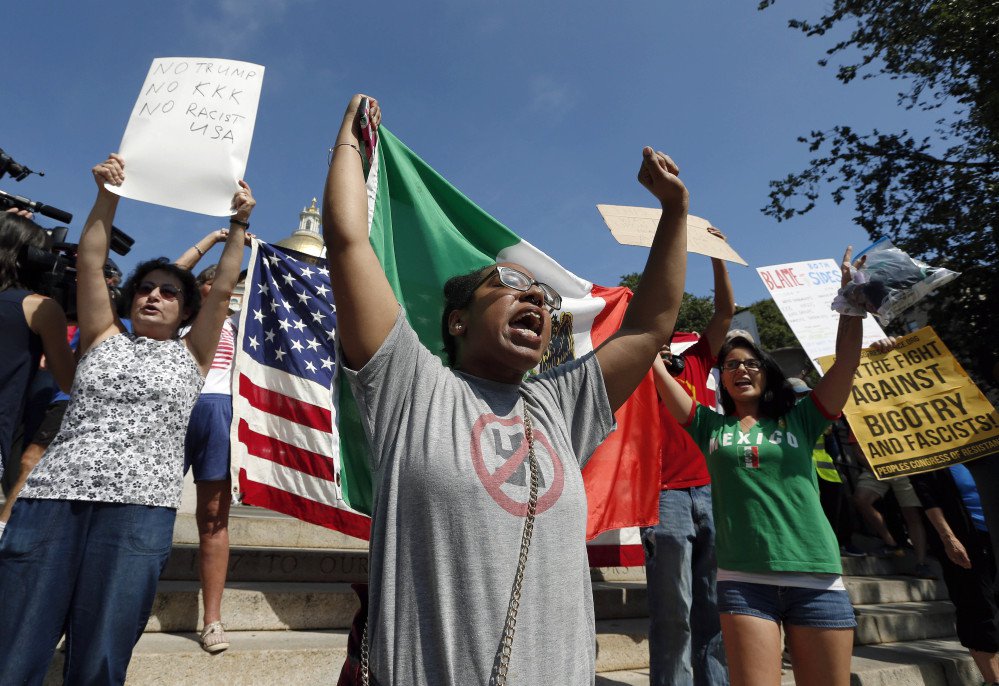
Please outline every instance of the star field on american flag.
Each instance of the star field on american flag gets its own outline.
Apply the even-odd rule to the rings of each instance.
[[[252,283],[248,284],[244,305],[248,310],[242,342],[244,351],[257,363],[319,383],[328,388],[331,383],[335,367],[335,339],[336,319],[328,270],[324,265],[312,265],[295,258],[272,245],[260,243]]]

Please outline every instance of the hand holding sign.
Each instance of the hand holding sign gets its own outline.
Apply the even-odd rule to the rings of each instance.
[[[224,216],[233,213],[230,201],[246,168],[264,70],[262,66],[233,60],[193,58],[158,58],[153,61],[122,138],[120,153],[130,163],[128,180],[108,181],[105,188],[121,196],[213,216]]]

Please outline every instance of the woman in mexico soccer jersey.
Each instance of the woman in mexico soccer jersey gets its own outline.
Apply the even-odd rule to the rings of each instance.
[[[736,335],[720,349],[722,416],[694,402],[676,382],[668,377],[664,402],[672,415],[686,427],[705,455],[712,480],[718,568],[717,587],[719,612],[732,686],[780,682],[781,624],[786,628],[795,676],[799,683],[848,685],[855,617],[841,577],[842,570],[838,543],[821,507],[811,451],[818,436],[845,405],[860,358],[862,319],[841,315],[836,344],[836,360],[812,393],[796,404],[793,390],[773,358],[748,339]],[[849,280],[851,251],[848,247],[842,265],[844,284]]]

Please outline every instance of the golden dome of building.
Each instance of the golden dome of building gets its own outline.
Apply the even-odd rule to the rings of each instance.
[[[310,206],[303,209],[300,215],[300,222],[298,228],[289,236],[273,244],[283,249],[292,251],[301,255],[313,258],[310,262],[316,263],[325,258],[326,253],[325,246],[321,231],[321,216],[317,206],[317,199],[313,198]]]

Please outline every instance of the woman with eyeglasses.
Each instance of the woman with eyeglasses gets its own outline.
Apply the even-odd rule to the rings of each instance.
[[[862,319],[841,315],[836,344],[836,361],[811,393],[796,404],[795,393],[774,359],[751,341],[736,335],[719,350],[723,415],[695,403],[674,379],[662,374],[661,398],[672,415],[685,426],[705,455],[712,482],[716,541],[718,606],[731,684],[779,684],[781,663],[780,624],[786,629],[795,677],[800,684],[848,685],[855,618],[842,578],[841,560],[837,539],[822,510],[811,452],[818,437],[845,406],[860,359]],[[849,281],[851,249],[847,249],[842,265],[844,285]]]
[[[342,369],[351,385],[369,445],[375,492],[371,525],[368,623],[363,632],[369,683],[420,685],[541,684],[576,686],[594,683],[595,630],[585,538],[587,507],[580,469],[614,425],[613,411],[622,405],[647,372],[675,322],[684,285],[687,195],[675,164],[665,155],[645,147],[639,178],[664,208],[644,274],[619,332],[593,353],[531,377],[551,339],[552,312],[561,306],[561,296],[520,264],[489,265],[446,281],[441,324],[449,366],[421,345],[391,289],[369,241],[360,130],[362,95],[349,102],[335,145],[324,196],[323,221],[337,314]],[[372,100],[371,123],[377,127],[381,114]]]
[[[188,419],[212,360],[240,268],[247,220],[256,202],[244,181],[235,194],[229,233],[212,290],[202,303],[192,275],[163,258],[140,263],[123,289],[133,329],[129,334],[115,313],[102,270],[109,251],[111,227],[119,197],[104,187],[122,184],[126,161],[115,153],[92,170],[99,193],[82,233],[77,254],[77,298],[81,356],[62,428],[29,478],[12,512],[8,532],[0,542],[0,611],[5,627],[0,634],[0,684],[42,683],[61,633],[66,631],[65,683],[122,684],[134,645],[142,633],[154,599],[157,581],[171,549],[174,520],[182,491],[183,445]],[[178,329],[190,322],[191,333],[179,340]]]

